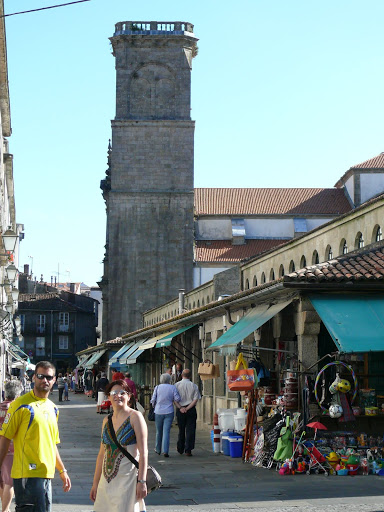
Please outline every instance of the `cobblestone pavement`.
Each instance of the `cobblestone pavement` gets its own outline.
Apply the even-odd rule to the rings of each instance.
[[[313,475],[280,476],[276,471],[257,468],[226,456],[213,454],[209,430],[201,427],[197,433],[196,447],[191,458],[178,455],[176,448],[177,426],[172,426],[170,457],[166,459],[155,454],[153,449],[155,433],[154,423],[149,421],[149,453],[150,463],[157,468],[162,476],[164,487],[149,496],[146,501],[148,512],[226,512],[232,510],[239,512],[325,512],[384,512],[384,477],[368,476],[345,477]],[[96,413],[95,401],[85,396],[70,393],[70,402],[61,404],[59,422],[61,442],[60,452],[72,481],[72,490],[68,493],[63,493],[58,475],[53,482],[53,512],[92,512],[92,503],[89,496],[100,439],[100,433],[103,416]],[[57,403],[57,391],[50,398]]]

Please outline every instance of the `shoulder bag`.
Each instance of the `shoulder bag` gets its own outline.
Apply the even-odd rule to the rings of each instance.
[[[148,465],[147,470],[146,485],[147,483],[147,492],[148,494],[158,489],[162,484],[161,476],[159,474],[152,466]],[[115,432],[112,421],[112,413],[108,417],[108,422],[112,438],[114,442],[121,452],[135,465],[138,470],[139,468],[139,464],[135,458],[133,458],[125,448],[123,448],[117,440]]]

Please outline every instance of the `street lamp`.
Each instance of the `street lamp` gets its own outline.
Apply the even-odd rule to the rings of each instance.
[[[19,294],[19,290],[17,288],[13,287],[11,292],[12,298],[15,302],[18,300]]]
[[[18,235],[12,230],[9,229],[2,234],[3,241],[4,247],[6,252],[14,252],[15,250],[16,244],[18,237]]]
[[[15,281],[17,273],[18,272],[16,267],[13,263],[6,267],[5,271],[8,279],[10,283],[13,283]]]

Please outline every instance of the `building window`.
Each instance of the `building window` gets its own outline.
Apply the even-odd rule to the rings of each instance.
[[[266,280],[264,272],[263,272],[261,276],[261,284],[263,284],[267,281]]]
[[[38,315],[37,320],[37,332],[40,333],[44,333],[45,331],[45,326],[46,316],[44,315]]]
[[[375,241],[377,242],[382,240],[382,230],[380,226],[378,226],[376,232]]]
[[[312,264],[319,264],[319,256],[317,251],[316,249],[313,253],[312,258]]]
[[[68,350],[68,336],[59,336],[59,350]]]
[[[348,253],[348,247],[346,241],[344,241],[342,249],[342,254],[344,255]]]
[[[326,251],[325,256],[325,260],[332,260],[333,258],[333,254],[331,246],[328,245]]]
[[[45,356],[45,337],[37,337],[36,340],[36,357],[41,356]]]
[[[284,275],[284,266],[282,265],[280,265],[279,270],[279,277],[283,277]]]
[[[270,274],[270,281],[271,281],[275,280],[275,276],[274,269],[271,269]]]
[[[359,232],[356,237],[355,243],[355,247],[356,249],[360,249],[364,247],[364,240],[363,236],[361,232]]]
[[[300,261],[300,268],[302,268],[306,267],[306,259],[304,255],[303,255]]]
[[[256,287],[257,285],[257,279],[255,275],[253,278],[253,287]]]
[[[245,286],[245,290],[248,290],[250,288],[249,284],[249,280],[247,279],[246,278]]]
[[[289,273],[295,272],[295,265],[293,260],[291,260],[289,267]]]
[[[60,314],[59,312],[59,331],[62,332],[68,332],[69,328],[69,313],[65,312],[61,312]]]

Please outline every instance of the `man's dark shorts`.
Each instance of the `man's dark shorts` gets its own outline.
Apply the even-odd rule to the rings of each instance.
[[[21,479],[13,479],[15,496],[16,507],[15,512],[51,512],[52,496],[51,479],[37,478],[25,478]]]

